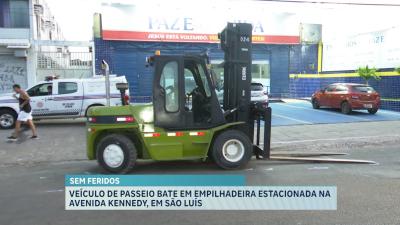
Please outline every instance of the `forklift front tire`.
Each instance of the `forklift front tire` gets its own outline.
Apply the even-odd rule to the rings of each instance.
[[[132,141],[127,137],[123,135],[119,134],[111,134],[107,135],[101,139],[97,146],[96,153],[97,151],[97,160],[100,166],[109,172],[114,173],[124,174],[130,172],[134,166],[136,162],[137,156],[137,151]]]
[[[250,140],[247,135],[242,132],[238,130],[228,130],[219,134],[216,138],[212,146],[211,153],[214,162],[220,167],[224,169],[236,169],[245,166],[251,158],[252,154],[252,144]]]

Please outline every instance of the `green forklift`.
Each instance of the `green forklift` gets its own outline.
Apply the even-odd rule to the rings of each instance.
[[[111,173],[126,173],[132,170],[139,159],[150,159],[158,161],[163,161],[201,159],[210,159],[223,169],[237,169],[245,166],[254,155],[258,158],[270,158],[271,108],[251,102],[251,85],[252,25],[245,23],[228,23],[226,28],[219,34],[220,45],[224,53],[223,102],[218,101],[216,88],[220,86],[219,81],[210,68],[210,61],[207,54],[195,55],[162,55],[158,50],[154,56],[147,57],[147,65],[154,68],[153,91],[153,100],[151,104],[137,105],[129,105],[122,99],[123,105],[110,107],[94,107],[89,109],[87,121],[87,155],[90,160],[97,160],[100,166]],[[263,136],[263,146],[260,146],[261,124],[264,128]],[[126,84],[117,84],[122,94],[127,87]]]

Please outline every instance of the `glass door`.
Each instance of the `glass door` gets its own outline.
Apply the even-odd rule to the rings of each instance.
[[[254,60],[252,63],[252,82],[261,83],[264,87],[269,94],[270,86],[270,65],[269,60]]]

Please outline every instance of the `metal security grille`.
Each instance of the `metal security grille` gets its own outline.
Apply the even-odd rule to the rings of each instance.
[[[92,53],[88,52],[38,52],[38,60],[37,64],[39,69],[92,69]]]
[[[93,76],[93,58],[91,52],[70,52],[65,49],[58,51],[49,52],[39,51],[37,54],[37,75],[36,80],[40,81],[44,80],[46,76],[57,76],[60,78],[85,78]]]

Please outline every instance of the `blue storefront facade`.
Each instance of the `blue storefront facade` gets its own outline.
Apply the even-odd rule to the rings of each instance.
[[[291,63],[291,68],[289,76],[289,92],[291,98],[309,98],[317,90],[327,86],[328,84],[335,83],[365,83],[365,80],[359,77],[356,70],[322,71],[322,66],[323,60],[322,54],[323,46],[322,43],[319,45],[315,45],[306,47],[310,52],[307,53],[305,58],[301,56],[295,57],[291,57],[292,60],[303,60],[297,63],[293,61]],[[371,79],[368,83],[381,95],[381,108],[396,111],[400,111],[400,74],[395,71],[395,68],[385,68],[383,69],[378,69],[377,73],[380,77],[380,80]],[[303,69],[295,66],[299,65],[307,67],[313,61],[317,67],[309,70]]]
[[[94,22],[95,64],[96,75],[102,73],[100,65],[102,60],[109,62],[111,74],[126,75],[130,88],[131,102],[151,102],[152,95],[153,68],[146,67],[145,58],[152,55],[156,50],[160,50],[162,54],[196,54],[208,52],[212,63],[221,63],[224,57],[219,47],[217,34],[225,27],[227,22],[245,22],[253,24],[253,58],[252,77],[255,82],[260,82],[267,86],[270,97],[283,98],[310,98],[313,92],[322,88],[331,83],[340,82],[346,82],[365,83],[354,70],[358,67],[367,65],[379,68],[378,74],[383,78],[379,81],[370,81],[371,85],[381,94],[382,108],[400,111],[400,74],[394,72],[394,67],[400,67],[400,45],[398,41],[400,29],[392,29],[346,37],[342,37],[343,41],[334,40],[328,43],[321,41],[321,37],[311,41],[300,34],[305,26],[297,17],[292,17],[285,14],[265,14],[263,10],[264,4],[256,1],[247,6],[253,9],[244,14],[239,3],[233,3],[232,7],[225,8],[216,1],[214,7],[207,6],[211,16],[214,13],[222,16],[217,18],[205,17],[189,4],[177,7],[166,2],[162,4],[144,4],[138,0],[128,6],[118,5],[104,5],[101,14],[96,14]],[[145,13],[154,11],[158,13]]]
[[[269,61],[270,71],[270,86],[269,93],[271,97],[304,98],[309,98],[313,92],[324,87],[331,83],[340,82],[365,83],[362,79],[358,77],[355,71],[343,71],[325,72],[319,71],[320,65],[322,63],[318,44],[307,45],[301,44],[296,45],[262,44],[253,44],[253,60],[265,60]],[[131,101],[135,103],[151,102],[152,94],[153,68],[147,67],[145,61],[146,57],[153,55],[156,50],[160,50],[164,54],[191,54],[209,52],[211,60],[223,60],[223,53],[219,48],[218,44],[202,43],[180,43],[156,42],[112,41],[95,38],[95,52],[96,74],[101,74],[101,60],[105,59],[110,64],[110,72],[114,74],[126,76],[130,86]],[[369,83],[381,94],[382,100],[382,108],[391,110],[400,111],[400,76],[390,68],[379,71],[382,79],[378,81],[373,80]]]
[[[170,55],[183,54],[198,54],[208,51],[211,60],[219,61],[223,60],[223,53],[218,44],[204,43],[181,43],[159,42],[110,41],[97,38],[95,40],[95,52],[96,74],[102,73],[100,64],[103,59],[109,63],[111,74],[125,75],[130,85],[130,91],[132,102],[147,102],[151,101],[152,91],[153,68],[147,67],[145,61],[146,57],[153,55],[156,50],[160,50],[162,54]],[[288,97],[291,95],[289,87],[289,71],[302,71],[313,72],[315,67],[316,57],[315,47],[312,46],[268,44],[253,44],[253,61],[269,61],[270,95],[274,97]],[[306,53],[301,53],[302,48],[307,49]]]

